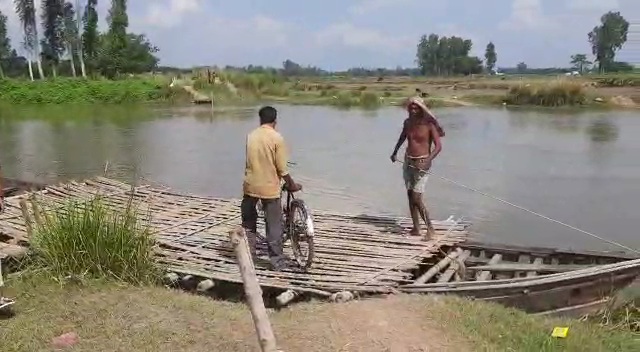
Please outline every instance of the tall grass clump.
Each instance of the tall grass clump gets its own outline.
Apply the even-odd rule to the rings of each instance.
[[[77,276],[84,277],[114,279],[134,284],[153,283],[159,278],[160,271],[153,258],[153,250],[154,242],[149,227],[141,223],[138,218],[138,212],[131,199],[125,208],[116,210],[108,207],[98,194],[88,201],[69,200],[64,206],[54,209],[48,213],[43,213],[34,230],[31,245],[35,255],[35,262],[45,267],[57,277]]]
[[[512,87],[506,95],[505,102],[514,105],[528,105],[552,107],[583,104],[586,100],[586,94],[581,84],[573,82],[568,82],[560,81],[556,82],[543,84],[524,84]]]
[[[358,105],[359,101],[358,98],[353,97],[349,92],[341,91],[342,92],[338,92],[335,96],[333,96],[331,101],[333,106],[334,105],[343,108],[348,108],[353,106]]]
[[[615,307],[612,305],[606,307],[602,310],[591,316],[584,317],[585,320],[597,323],[602,326],[611,330],[622,330],[640,334],[640,296],[630,299],[623,302],[619,306]]]
[[[374,108],[379,107],[381,103],[380,99],[378,95],[370,92],[364,92],[360,97],[360,105],[366,108]]]

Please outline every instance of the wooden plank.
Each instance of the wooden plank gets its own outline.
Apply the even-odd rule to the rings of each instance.
[[[538,266],[543,264],[543,259],[539,257],[538,257],[534,259],[533,264]],[[533,277],[537,275],[539,273],[536,271],[528,271],[526,274],[527,277]]]
[[[560,265],[530,264],[505,263],[503,264],[498,264],[484,265],[472,267],[468,267],[467,270],[487,271],[498,272],[530,271],[551,273],[564,272],[584,269],[587,268],[596,267],[596,265],[582,265],[564,264]]]
[[[525,264],[529,264],[531,263],[530,259],[530,255],[526,254],[520,254],[518,257],[518,263]],[[513,273],[513,277],[522,277],[524,273],[520,271],[516,271]]]
[[[490,279],[491,275],[492,275],[490,271],[478,271],[476,274],[476,281],[485,281]],[[488,266],[497,265],[502,259],[502,254],[494,254],[489,262]]]
[[[546,257],[553,256],[579,256],[577,255],[591,256],[622,260],[633,259],[640,258],[639,254],[630,253],[622,251],[594,251],[584,250],[562,249],[543,247],[527,246],[511,245],[492,243],[479,242],[477,241],[469,240],[464,242],[464,244],[460,246],[465,249],[485,250],[488,252],[494,252],[506,254],[508,253],[517,255],[521,253],[526,253],[532,256]]]

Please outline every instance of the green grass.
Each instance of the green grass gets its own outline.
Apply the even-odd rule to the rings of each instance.
[[[40,212],[40,219],[35,227],[30,247],[34,264],[45,269],[55,277],[63,278],[68,276],[110,279],[137,284],[153,283],[157,281],[160,271],[153,258],[153,249],[154,241],[148,226],[138,219],[138,209],[131,199],[124,209],[109,208],[100,195],[96,195],[90,200],[70,200],[61,207],[48,207],[34,200],[37,208],[48,209]]]
[[[161,78],[148,78],[140,77],[118,80],[111,80],[103,79],[89,80],[73,78],[59,78],[40,81],[14,80],[0,80],[0,102],[15,104],[54,104],[77,103],[104,103],[113,104],[180,100],[184,98],[184,93],[180,90],[169,89],[169,83]]]

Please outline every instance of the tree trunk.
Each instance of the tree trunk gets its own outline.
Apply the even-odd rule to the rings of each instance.
[[[81,75],[82,73],[83,78],[86,78],[86,67],[84,61],[82,52],[80,52],[79,56],[81,71]]]
[[[40,78],[41,79],[45,79],[44,71],[43,70],[41,60],[38,56],[38,58],[36,60],[38,71]],[[39,52],[38,55],[39,56]]]
[[[34,76],[32,64],[32,62],[29,58],[28,63],[28,68],[31,81],[34,81]]]
[[[76,71],[74,55],[73,47],[70,45],[68,45],[68,47],[67,51],[69,52],[71,69],[73,77],[77,77],[77,73]]]
[[[57,64],[53,63],[52,66],[52,72],[53,78],[57,78]]]
[[[84,52],[82,38],[82,34],[83,32],[81,27],[82,21],[82,17],[81,13],[83,12],[83,8],[81,5],[79,0],[76,0],[76,11],[77,35],[78,33],[77,42],[77,50],[78,58],[80,63],[81,73],[84,79],[87,77],[86,72],[86,68],[84,60]]]
[[[2,67],[2,63],[0,60],[0,79],[4,79],[5,77],[4,71]]]

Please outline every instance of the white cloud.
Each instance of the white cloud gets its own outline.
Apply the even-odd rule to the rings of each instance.
[[[331,25],[315,33],[315,44],[322,46],[332,46],[337,44],[349,47],[388,50],[404,49],[407,45],[414,46],[417,39],[398,35],[397,36],[384,34],[382,32],[367,28],[357,27],[350,23],[340,23]]]
[[[354,15],[363,15],[371,12],[378,11],[385,8],[392,7],[399,7],[406,4],[415,2],[415,0],[361,0],[348,8],[348,12]]]
[[[165,27],[167,28],[176,26],[181,23],[185,16],[196,12],[201,8],[201,4],[199,0],[165,0],[165,3],[155,3],[150,5],[144,18],[143,21],[150,26]]]
[[[585,11],[606,11],[618,9],[620,6],[619,0],[566,0],[566,8],[570,10]]]
[[[543,11],[543,7],[540,0],[513,0],[511,7],[511,14],[507,19],[499,24],[499,28],[503,30],[539,30],[552,31],[557,28],[557,24],[550,16],[546,16]]]
[[[215,47],[246,47],[259,48],[275,46],[283,46],[289,43],[290,35],[294,30],[293,26],[264,15],[258,15],[250,18],[234,19],[236,18],[207,17],[207,24],[201,28],[204,37],[211,41]]]

